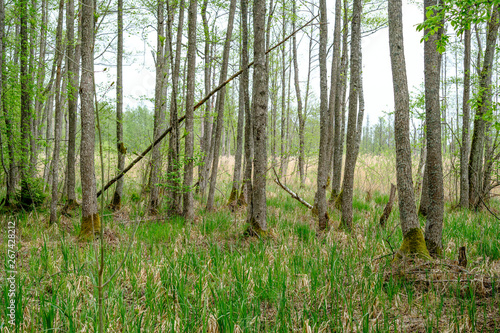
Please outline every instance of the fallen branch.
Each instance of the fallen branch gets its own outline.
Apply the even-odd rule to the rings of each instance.
[[[166,135],[172,131],[172,127],[170,127],[166,130],[150,145],[132,162],[121,172],[107,183],[102,190],[97,193],[97,198],[112,185],[123,176],[136,164],[156,145],[165,138]],[[247,69],[251,67],[254,63],[253,61],[248,64],[246,68],[240,70],[234,74],[227,80],[214,89],[194,106],[194,111],[202,105],[216,93],[230,82],[243,73]],[[265,52],[267,54],[275,49],[284,43],[288,40],[294,35],[298,32],[306,27],[314,21],[319,15],[316,16],[299,28],[293,32],[280,42]],[[185,120],[185,116],[183,116],[178,119],[178,123],[181,124]]]
[[[291,197],[295,199],[304,205],[309,209],[313,209],[313,206],[300,197],[299,195],[291,190],[285,185],[281,183],[275,169],[273,168],[274,173],[276,177],[274,180],[280,187],[291,195]]]

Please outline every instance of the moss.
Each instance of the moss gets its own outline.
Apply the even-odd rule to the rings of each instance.
[[[425,240],[426,244],[426,247],[430,255],[434,258],[439,258],[443,257],[443,248],[434,242],[428,239]]]
[[[424,259],[431,259],[429,252],[427,249],[426,244],[423,233],[420,228],[414,228],[409,231],[405,236],[404,234],[403,242],[396,258],[399,259],[404,255],[409,256],[415,256]]]
[[[115,191],[113,198],[110,204],[109,203],[109,208],[114,211],[119,211],[121,208],[121,196]]]
[[[334,203],[334,207],[338,210],[341,211],[342,201],[343,194],[343,190],[342,189],[338,195],[333,192],[332,193],[330,200],[330,202],[332,202]]]
[[[243,235],[247,237],[253,237],[264,238],[268,235],[268,231],[260,228],[260,226],[256,223],[250,223],[244,232],[244,234]]]
[[[100,217],[98,213],[88,216],[82,216],[81,228],[80,231],[79,238],[82,240],[88,240],[92,238],[94,234],[99,234],[101,225],[100,221]]]
[[[227,205],[231,207],[231,209],[234,209],[236,207],[237,203],[238,196],[237,189],[234,187],[233,187],[230,194]]]

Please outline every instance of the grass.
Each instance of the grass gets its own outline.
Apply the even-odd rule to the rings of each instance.
[[[317,234],[317,221],[306,208],[269,182],[268,211],[269,238],[244,238],[246,208],[232,212],[224,207],[209,213],[199,208],[196,222],[187,224],[182,218],[167,219],[162,216],[148,220],[135,197],[124,203],[126,214],[104,211],[106,281],[117,268],[124,257],[129,243],[133,244],[122,269],[105,290],[105,326],[108,332],[392,332],[500,331],[500,298],[497,288],[500,271],[500,224],[486,212],[447,210],[443,236],[446,259],[443,264],[415,264],[420,269],[402,275],[395,270],[390,253],[402,242],[397,205],[383,230],[377,224],[387,196],[383,193],[374,193],[372,201],[366,202],[364,193],[359,192],[354,201],[355,229],[350,235],[334,229],[340,219],[339,211],[329,210],[333,226],[327,233]],[[41,211],[2,217],[0,223],[3,228],[10,218],[18,222],[18,263],[16,311],[19,332],[93,332],[97,326],[95,243],[78,243],[79,216],[61,219],[59,225],[47,226],[47,212]],[[446,265],[458,257],[458,248],[466,244],[471,275],[457,275]],[[7,332],[5,304],[7,289],[3,286],[0,304],[0,330]],[[300,192],[308,202],[312,202],[313,189]],[[140,225],[133,241],[132,234],[139,219]],[[481,277],[487,277],[490,285],[481,285]]]

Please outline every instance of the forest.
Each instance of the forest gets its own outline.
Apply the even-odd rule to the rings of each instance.
[[[500,332],[500,163],[499,58],[500,1],[496,0],[47,0],[0,0],[0,197],[1,259],[0,332]]]

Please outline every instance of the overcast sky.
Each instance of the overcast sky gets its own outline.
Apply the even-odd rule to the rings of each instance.
[[[364,89],[366,109],[365,114],[369,116],[371,125],[377,121],[378,117],[383,115],[383,111],[392,111],[394,102],[387,27],[370,36],[363,38],[362,46],[363,50],[363,67]],[[148,42],[144,42],[139,34],[125,35],[124,45],[126,50],[135,49],[135,56],[127,58],[125,63],[132,64],[124,68],[124,89],[125,105],[132,106],[144,104],[152,109],[153,105],[151,102],[140,102],[140,97],[154,98],[155,77],[152,50],[156,43],[156,32],[150,27],[142,31],[142,35],[147,35]],[[403,10],[404,38],[408,80],[410,91],[419,86],[423,79],[423,45],[419,42],[423,34],[416,31],[416,25],[421,22],[423,14],[421,9],[414,4],[408,4],[404,1]],[[114,81],[115,67],[110,67],[106,73],[102,73],[103,66],[96,66],[96,81],[101,83]],[[316,96],[319,96],[319,77],[317,69],[312,76],[311,86],[315,90]],[[305,81],[307,65],[307,60],[303,54],[300,69],[301,81]],[[299,47],[299,53],[307,54],[307,46],[308,42],[305,37]],[[329,22],[333,20],[333,1],[328,1],[330,7]],[[107,95],[110,99],[115,97],[114,92],[109,91]],[[198,58],[198,65],[202,60]],[[329,30],[334,29],[332,24]]]

